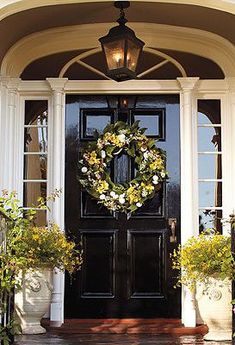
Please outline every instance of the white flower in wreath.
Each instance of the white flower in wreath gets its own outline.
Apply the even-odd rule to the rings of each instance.
[[[101,150],[101,157],[103,160],[106,156],[106,152],[103,150]]]
[[[106,198],[105,194],[101,194],[100,196],[100,200],[105,200]]]
[[[126,137],[125,134],[121,134],[117,135],[117,137],[121,143],[124,143],[126,141]]]
[[[104,144],[103,140],[100,139],[100,137],[97,141],[97,147],[99,148],[103,148]]]
[[[162,178],[165,178],[166,174],[165,172],[161,172],[161,174],[160,174]]]
[[[141,194],[143,196],[141,197],[146,197],[148,194],[149,193],[145,190],[143,190]]]
[[[156,175],[154,175],[153,178],[153,184],[156,184],[154,185],[158,184],[159,180],[159,177]]]
[[[139,209],[142,205],[142,203],[138,202],[137,204],[136,202],[136,205]]]
[[[148,159],[150,154],[149,151],[145,151],[143,155],[144,159],[147,160]]]
[[[119,202],[120,204],[124,204],[125,202],[124,194],[121,194],[119,197]]]
[[[87,167],[82,167],[81,171],[82,173],[86,173],[88,171]]]
[[[111,197],[115,199],[118,199],[119,198],[118,194],[117,194],[113,191],[111,191],[110,194]]]

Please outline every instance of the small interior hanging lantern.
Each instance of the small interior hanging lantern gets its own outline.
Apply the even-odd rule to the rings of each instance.
[[[116,21],[120,24],[110,29],[109,33],[105,36],[100,38],[99,40],[102,46],[102,49],[105,57],[107,70],[106,75],[112,79],[118,81],[122,81],[136,78],[136,71],[138,64],[139,59],[144,45],[144,42],[137,38],[134,31],[125,25],[127,23],[127,19],[125,17],[124,9],[130,6],[130,1],[115,1],[114,4],[115,7],[120,9],[120,18]]]

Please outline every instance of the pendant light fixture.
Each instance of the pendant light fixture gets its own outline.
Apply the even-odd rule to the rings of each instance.
[[[136,72],[141,52],[145,43],[136,37],[135,33],[133,30],[126,26],[127,20],[125,17],[124,9],[130,7],[130,1],[115,1],[114,6],[120,10],[120,16],[117,21],[119,25],[114,27],[110,29],[109,33],[105,36],[100,38],[99,40],[101,44],[106,63],[106,74],[108,77],[117,81],[123,81],[136,78]]]

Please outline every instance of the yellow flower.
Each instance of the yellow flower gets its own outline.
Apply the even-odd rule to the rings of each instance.
[[[140,198],[140,191],[134,188],[136,187],[134,186],[133,185],[129,187],[127,191],[127,197],[130,203],[131,204],[139,202]]]
[[[98,192],[101,194],[105,191],[109,189],[109,185],[106,181],[102,180],[100,181],[98,181],[97,188],[96,186]]]
[[[100,159],[97,159],[97,155],[95,151],[92,151],[89,155],[88,159],[87,159],[89,164],[91,165],[98,164],[100,163]]]
[[[128,195],[132,194],[135,189],[135,187],[134,186],[130,186],[127,191],[127,195]]]
[[[36,241],[39,240],[39,235],[38,234],[34,234],[32,237],[32,239]]]
[[[154,186],[150,184],[146,185],[144,186],[146,187],[144,187],[146,191],[151,192],[154,190]]]
[[[150,163],[149,167],[150,167],[151,170],[154,170],[159,169],[159,170],[164,168],[162,159],[161,158],[157,158],[154,162]]]
[[[112,134],[108,132],[106,134],[105,132],[104,139],[104,140],[109,142],[115,145],[115,146],[122,147],[124,143],[120,140],[116,134]]]

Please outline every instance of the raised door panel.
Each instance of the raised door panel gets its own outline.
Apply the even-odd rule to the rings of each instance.
[[[164,298],[165,264],[165,231],[147,230],[128,230],[128,237],[129,275],[129,298],[140,298],[138,299],[146,298],[150,299],[155,298]]]

